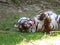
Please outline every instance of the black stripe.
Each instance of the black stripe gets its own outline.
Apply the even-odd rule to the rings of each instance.
[[[52,29],[54,29],[54,24],[53,27]]]
[[[38,27],[39,22],[37,22],[36,28],[36,32]]]
[[[60,17],[59,19],[59,24],[60,22]]]
[[[57,17],[54,19],[57,20],[58,18],[58,14]]]

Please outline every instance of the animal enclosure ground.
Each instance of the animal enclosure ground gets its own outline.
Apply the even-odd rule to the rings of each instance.
[[[0,45],[59,45],[60,43],[60,33],[56,33],[56,35],[55,36],[45,35],[45,34],[41,32],[31,33],[26,33],[14,32],[6,32],[8,31],[5,32],[1,31],[0,34]]]
[[[32,33],[20,33],[16,31],[18,31],[15,27],[14,29],[14,24],[16,24],[16,23],[20,17],[26,16],[31,18],[36,15],[35,14],[35,12],[34,14],[32,10],[31,12],[26,13],[28,12],[18,15],[19,14],[15,15],[6,15],[7,17],[3,19],[5,20],[0,20],[0,32],[1,30],[0,35],[0,45],[60,45],[60,33],[56,33],[56,35],[55,36],[43,35],[45,34],[40,32]],[[58,13],[60,14],[60,10]],[[7,32],[10,31],[12,32]],[[6,31],[6,32],[5,33],[5,31]]]

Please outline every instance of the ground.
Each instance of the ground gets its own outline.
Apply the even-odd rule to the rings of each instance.
[[[53,36],[47,35],[49,34],[45,35],[46,34],[41,32],[31,33],[26,33],[14,32],[4,31],[0,31],[0,45],[59,45],[60,43],[60,33],[57,33]]]

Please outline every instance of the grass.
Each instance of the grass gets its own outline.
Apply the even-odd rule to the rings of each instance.
[[[43,41],[46,43],[48,42],[49,44],[51,44],[51,41],[54,41],[58,39],[60,40],[60,33],[56,33],[57,35],[56,36],[49,36],[49,35],[47,35],[45,36],[44,33],[41,32],[39,32],[40,33],[36,32],[36,33],[20,33],[20,32],[0,32],[0,45],[30,45],[30,44],[36,44],[37,41],[37,44],[39,44],[40,45],[39,42],[41,41],[41,42]],[[48,41],[50,41],[48,42]],[[46,42],[45,42],[46,41]],[[50,43],[49,42],[50,42]],[[52,43],[53,44],[53,43]]]
[[[22,40],[18,34],[16,33],[1,33],[0,36],[0,45],[14,45]]]
[[[4,45],[16,45],[17,43],[21,43],[24,40],[25,37],[27,39],[27,42],[29,42],[29,40],[35,40],[40,38],[40,36],[38,36],[38,35],[40,35],[39,33],[34,33],[34,34],[33,33],[29,33],[27,34],[27,33],[22,33],[21,34],[17,32],[0,32],[0,45],[3,45],[4,44]],[[37,36],[35,37],[35,36]],[[38,35],[37,35],[38,34]],[[42,36],[42,35],[41,35]]]

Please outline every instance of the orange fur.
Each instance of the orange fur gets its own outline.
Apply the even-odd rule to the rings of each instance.
[[[43,32],[47,32],[48,33],[53,30],[50,26],[51,19],[46,18],[44,21],[44,28]]]
[[[48,32],[48,33],[53,30],[50,26],[51,19],[47,18],[45,18],[44,21],[44,27],[43,32]],[[45,15],[45,12],[49,11],[47,10],[42,10],[40,13]]]

